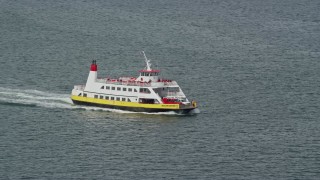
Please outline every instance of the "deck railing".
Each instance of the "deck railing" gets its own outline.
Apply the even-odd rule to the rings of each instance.
[[[177,85],[177,81],[165,80],[154,82],[150,82],[132,81],[124,81],[116,79],[109,79],[101,78],[96,80],[98,81],[96,82],[103,83],[118,85],[136,86],[148,87],[153,86],[168,86]]]
[[[179,107],[182,108],[189,108],[194,106],[190,103],[186,103],[188,104],[179,104]]]

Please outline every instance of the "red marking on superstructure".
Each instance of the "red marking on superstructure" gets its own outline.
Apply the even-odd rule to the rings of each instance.
[[[164,104],[183,104],[180,102],[176,100],[178,99],[172,98],[163,98],[162,100]]]

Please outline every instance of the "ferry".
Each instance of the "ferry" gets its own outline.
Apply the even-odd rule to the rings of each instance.
[[[71,98],[74,104],[116,109],[138,112],[149,112],[153,113],[160,112],[167,112],[172,111],[178,114],[187,114],[191,111],[197,108],[197,103],[194,101],[189,101],[176,81],[165,79],[160,77],[160,70],[152,69],[150,60],[146,56],[142,50],[146,66],[145,68],[139,71],[139,77],[100,78],[97,77],[98,66],[95,60],[92,61],[88,78],[85,85],[75,85],[72,91]]]

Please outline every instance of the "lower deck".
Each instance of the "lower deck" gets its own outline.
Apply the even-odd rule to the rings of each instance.
[[[182,106],[178,104],[149,104],[133,102],[127,102],[110,100],[91,98],[87,97],[75,96],[71,96],[71,98],[74,104],[81,105],[94,106],[99,107],[116,109],[132,111],[137,112],[165,112],[172,111],[176,112],[180,114],[186,114],[190,112],[192,110],[196,108],[192,106]]]

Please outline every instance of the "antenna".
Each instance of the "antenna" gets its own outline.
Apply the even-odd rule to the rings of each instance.
[[[144,52],[145,51],[141,51],[144,57],[146,64],[146,66],[147,70],[151,70],[151,65],[150,60],[148,60]]]

